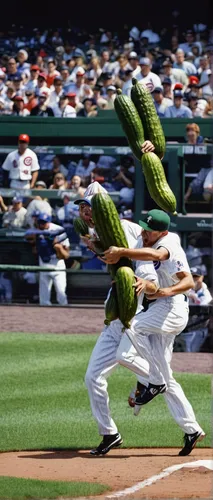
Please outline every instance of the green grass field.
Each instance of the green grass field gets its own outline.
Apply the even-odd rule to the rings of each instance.
[[[73,497],[93,495],[98,495],[109,489],[109,487],[102,485],[83,482],[82,483],[72,482],[47,481],[43,481],[31,479],[3,477],[0,476],[0,499],[5,500],[13,500],[48,499],[52,499],[66,497]]]
[[[4,333],[0,335],[0,408],[0,450],[29,450],[38,449],[89,448],[98,444],[100,440],[95,422],[91,414],[87,391],[84,384],[84,376],[89,358],[97,337],[93,335],[48,335]],[[137,418],[133,416],[132,410],[128,407],[127,398],[130,390],[135,384],[135,377],[129,370],[119,367],[109,379],[109,390],[112,414],[124,439],[124,447],[176,447],[181,445],[183,434],[168,412],[163,396],[159,396],[149,405],[145,406]],[[186,394],[192,404],[199,422],[207,434],[206,439],[201,442],[199,446],[210,446],[211,435],[210,426],[211,415],[210,404],[211,399],[210,386],[211,377],[207,375],[185,374],[177,374],[176,378],[181,383]]]

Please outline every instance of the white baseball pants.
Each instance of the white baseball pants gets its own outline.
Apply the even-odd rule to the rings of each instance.
[[[116,425],[111,416],[109,405],[109,396],[107,390],[107,378],[112,373],[119,363],[137,374],[137,379],[142,383],[147,386],[149,381],[149,365],[147,361],[139,356],[136,351],[126,333],[122,334],[122,325],[120,320],[112,321],[109,327],[104,328],[95,346],[90,359],[85,378],[85,382],[88,390],[92,412],[94,417],[97,422],[100,435],[113,434],[118,432]],[[193,410],[184,393],[181,387],[172,376],[172,371],[170,367],[170,382],[164,396],[171,414],[177,423],[185,433],[193,433],[201,429],[196,420]],[[171,360],[173,342],[169,342],[167,350],[168,364]]]
[[[56,294],[57,302],[61,305],[67,305],[66,286],[66,272],[59,272],[41,272],[39,278],[39,299],[40,305],[51,305],[51,292],[52,286],[54,283]]]

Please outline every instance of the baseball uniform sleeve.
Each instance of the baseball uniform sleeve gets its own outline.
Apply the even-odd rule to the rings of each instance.
[[[171,276],[172,276],[179,272],[186,272],[190,273],[190,270],[185,253],[182,249],[181,247],[173,256],[169,263],[170,271]]]
[[[129,248],[136,248],[137,242],[138,244],[138,239],[141,235],[141,231],[142,231],[141,227],[137,224],[131,222],[127,220],[123,219],[122,221],[121,219],[121,225],[124,231],[127,241]]]
[[[138,261],[136,267],[135,272],[136,276],[137,276],[144,279],[155,282],[158,286],[158,279],[157,274],[154,268],[153,262],[144,262]]]
[[[40,168],[38,161],[37,155],[34,152],[32,155],[32,164],[31,171],[33,172],[39,170]]]

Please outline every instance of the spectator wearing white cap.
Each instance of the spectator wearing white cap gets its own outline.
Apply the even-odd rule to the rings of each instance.
[[[2,222],[2,226],[8,228],[20,228],[25,227],[26,223],[25,220],[26,210],[23,206],[23,199],[22,197],[17,195],[13,198],[12,203],[12,207],[9,207],[9,209],[3,216]]]
[[[188,76],[197,74],[197,70],[194,64],[190,62],[185,60],[184,52],[182,49],[178,49],[176,52],[175,57],[175,61],[173,64],[173,68],[180,69],[182,69],[186,74]]]
[[[165,116],[165,112],[168,107],[173,105],[173,101],[163,96],[163,91],[162,87],[155,87],[154,91],[153,92],[153,97],[154,103],[157,113],[160,118],[162,118]]]
[[[182,91],[177,89],[178,90],[174,90],[173,95],[174,93],[174,104],[166,108],[164,117],[167,118],[191,118],[193,117],[192,112],[187,106],[183,105],[183,93]]]
[[[136,52],[135,51],[131,51],[128,58],[130,66],[132,69],[132,77],[137,78],[137,75],[141,73],[141,69],[139,63],[139,58]]]
[[[58,104],[56,104],[53,108],[53,110],[54,116],[64,118],[76,118],[76,112],[75,108],[74,108],[68,104],[68,98],[66,94],[62,94],[60,97]]]
[[[106,91],[106,95],[107,105],[105,109],[111,110],[109,109],[114,109],[114,101],[116,97],[116,87],[112,85],[111,85],[107,87]]]
[[[150,92],[154,92],[153,91],[155,87],[159,87],[161,86],[161,82],[159,76],[151,71],[151,67],[152,65],[150,59],[147,57],[142,57],[140,60],[140,64],[141,72],[136,76],[137,80],[142,84],[145,85]]]
[[[53,85],[54,85],[54,90],[51,91],[49,97],[49,106],[53,108],[57,104],[58,104],[60,97],[63,93],[63,81],[61,75],[59,75],[55,77]]]
[[[32,108],[31,113],[30,111],[31,116],[41,116],[43,117],[54,116],[53,110],[52,109],[49,105],[49,90],[47,87],[45,90],[41,90],[39,93],[38,98],[38,103],[36,106]]]
[[[28,58],[28,54],[26,50],[22,49],[20,49],[17,54],[17,61],[18,59],[17,70],[20,75],[22,75],[23,73],[28,77],[30,77],[30,65],[31,64],[27,63]]]

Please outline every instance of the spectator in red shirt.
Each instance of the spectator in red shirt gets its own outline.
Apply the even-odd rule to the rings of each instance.
[[[35,96],[35,92],[32,90],[28,90],[25,93],[26,98],[27,96],[27,102],[24,106],[24,108],[31,112],[32,109],[36,106],[37,106],[38,102],[36,97]]]
[[[60,74],[56,69],[56,65],[54,59],[53,60],[52,58],[48,60],[48,71],[47,78],[46,83],[47,81],[47,86],[50,88],[53,83],[56,76],[60,76]]]

